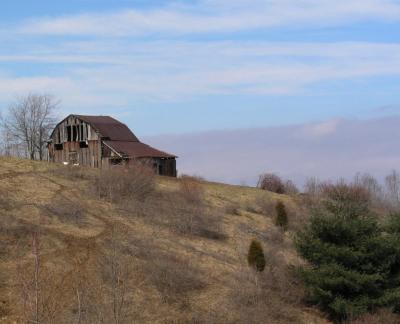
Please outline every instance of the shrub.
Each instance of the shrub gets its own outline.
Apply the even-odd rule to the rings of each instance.
[[[368,201],[364,191],[357,187],[345,185],[341,183],[335,186],[331,185],[325,188],[325,198],[322,205],[315,209],[308,225],[296,235],[296,246],[299,253],[311,266],[300,269],[300,274],[306,285],[309,301],[318,305],[335,320],[342,320],[352,316],[357,316],[384,306],[393,307],[400,305],[400,287],[398,278],[400,274],[400,243],[398,234],[384,231],[373,214],[368,210]]]
[[[0,210],[3,209],[3,210],[8,211],[12,209],[13,207],[13,205],[9,191],[8,191],[4,189],[0,189]]]
[[[211,208],[207,206],[203,200],[199,200],[195,203],[189,201],[182,195],[180,190],[173,192],[156,192],[151,196],[149,200],[142,204],[139,212],[143,217],[145,221],[154,224],[168,227],[172,231],[179,235],[197,236],[215,240],[224,240],[228,237],[223,233],[223,210],[219,208]]]
[[[288,226],[288,218],[285,206],[283,202],[282,201],[278,201],[276,205],[276,215],[275,224],[280,227],[284,230],[286,230]]]
[[[88,167],[83,166],[65,165],[52,165],[49,170],[52,175],[59,176],[66,178],[70,180],[92,180],[94,177],[95,172]]]
[[[278,176],[274,174],[270,173],[265,173],[260,176],[259,179],[258,183],[258,187],[264,190],[265,190],[280,194],[284,194],[285,192],[285,186],[281,178]]]
[[[293,181],[291,180],[287,180],[284,185],[285,191],[286,194],[291,195],[295,195],[299,193],[299,191],[297,187]]]
[[[230,204],[226,206],[225,210],[227,214],[240,216],[240,205],[237,203],[230,203]]]
[[[254,208],[255,212],[259,212],[264,215],[267,216],[272,217],[273,213],[274,215],[275,206],[274,202],[271,198],[262,196],[258,196],[260,197],[257,197],[255,202],[256,206],[256,208]]]
[[[179,187],[179,192],[182,197],[188,202],[194,204],[201,204],[203,200],[204,196],[204,193],[203,188],[201,182],[202,180],[198,178],[189,176],[183,176],[180,178]]]
[[[347,184],[343,181],[340,181],[336,184],[330,184],[328,183],[322,184],[322,203],[326,209],[330,212],[335,213],[342,213],[349,214],[349,216],[356,215],[368,214],[370,206],[370,196],[369,192],[362,187],[358,185],[354,184]]]
[[[61,222],[68,223],[73,223],[77,225],[81,225],[85,219],[85,207],[78,201],[73,201],[65,197],[58,197],[57,199],[53,200],[50,204],[46,206],[47,212],[51,213],[51,216],[55,215]]]
[[[352,324],[396,324],[400,323],[400,315],[393,314],[391,310],[389,309],[384,309],[382,310],[381,310],[375,314],[365,314],[355,320],[350,322]]]
[[[252,240],[251,244],[250,245],[247,258],[249,266],[253,267],[257,271],[261,272],[264,270],[266,263],[264,254],[263,249],[260,243],[256,240]]]
[[[185,304],[190,293],[200,290],[206,287],[202,273],[198,268],[184,260],[178,258],[171,254],[162,252],[157,249],[152,249],[148,256],[149,260],[147,264],[147,273],[151,282],[160,293],[163,301],[167,303],[180,303]]]
[[[152,170],[145,165],[139,163],[126,169],[122,168],[116,168],[108,170],[102,170],[96,180],[94,187],[96,192],[100,197],[112,202],[120,202],[126,200],[136,200],[143,201],[154,191],[155,185],[155,176]]]

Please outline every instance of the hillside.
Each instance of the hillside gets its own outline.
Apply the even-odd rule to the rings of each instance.
[[[152,323],[327,323],[314,309],[308,308],[301,303],[302,286],[288,274],[288,266],[301,263],[293,249],[291,241],[291,230],[283,235],[273,224],[273,204],[279,199],[285,202],[295,224],[295,200],[286,196],[280,196],[253,188],[194,181],[182,190],[182,179],[155,178],[156,188],[140,201],[125,200],[111,202],[96,192],[95,185],[99,170],[69,169],[63,166],[0,157],[0,323],[23,322],[35,312],[33,305],[38,290],[40,320],[44,323],[129,323],[133,322]],[[259,278],[247,267],[247,248],[254,237],[262,241],[268,265]],[[35,260],[38,261],[38,280],[35,280]]]

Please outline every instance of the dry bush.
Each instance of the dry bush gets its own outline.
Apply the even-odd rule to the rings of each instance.
[[[304,185],[303,194],[301,197],[302,199],[302,204],[306,206],[312,207],[319,203],[320,200],[322,196],[322,188],[323,184],[319,179],[315,177],[312,177],[307,179]]]
[[[280,177],[275,174],[270,173],[266,173],[261,175],[260,175],[259,179],[258,184],[257,186],[262,189],[265,190],[280,194],[284,194],[285,192],[285,185],[283,181]]]
[[[262,234],[264,234],[262,237],[265,242],[268,246],[273,246],[276,248],[283,248],[283,245],[285,241],[284,233],[281,228],[273,226],[271,226],[267,228],[267,230]]]
[[[14,206],[10,192],[4,189],[0,189],[0,210],[4,210],[7,211],[11,210]]]
[[[28,244],[30,240],[32,232],[38,228],[34,225],[30,224],[21,223],[16,219],[10,215],[5,214],[0,216],[0,259],[8,259],[17,258],[21,256],[23,251],[17,247],[23,246]]]
[[[182,179],[190,179],[194,181],[200,182],[204,182],[206,180],[202,177],[197,175],[181,174],[179,178]]]
[[[390,207],[393,210],[399,210],[400,208],[400,174],[395,170],[392,171],[392,172],[385,177],[385,198],[386,202]]]
[[[243,245],[238,256],[243,263],[237,268],[226,287],[227,291],[226,295],[215,303],[212,304],[210,311],[204,314],[197,314],[197,323],[263,323],[303,323],[302,304],[302,299],[304,295],[304,290],[301,281],[297,276],[292,266],[287,263],[286,258],[283,252],[287,249],[283,247],[283,233],[272,226],[272,232],[275,237],[272,237],[268,231],[266,237],[256,236],[264,241],[266,266],[264,272],[258,272],[253,269],[243,262],[246,260],[247,246]]]
[[[242,268],[236,275],[234,286],[231,293],[226,300],[226,309],[228,313],[232,314],[234,318],[229,322],[234,323],[296,323],[300,321],[301,312],[299,310],[299,305],[302,293],[302,290],[297,282],[287,275],[286,268],[286,264],[275,267],[271,265],[271,256],[266,255],[267,267],[265,271],[261,273],[257,273],[253,270],[249,268]]]
[[[357,319],[352,321],[350,319],[349,324],[396,324],[400,323],[400,316],[399,314],[395,314],[389,309],[381,309],[383,310],[379,310],[376,314],[367,314],[363,315]]]
[[[135,281],[136,265],[132,256],[126,251],[125,240],[128,235],[126,228],[115,224],[111,224],[108,235],[101,245],[101,250],[96,265],[98,274],[101,280],[93,283],[89,289],[92,297],[91,306],[91,316],[96,318],[97,321],[111,323],[131,323],[135,315],[136,309],[133,301],[131,297],[135,289],[139,287]],[[102,297],[93,296],[95,292]]]
[[[273,217],[274,214],[275,216],[275,201],[270,198],[262,196],[258,196],[255,201],[255,210],[264,215],[269,217]]]
[[[347,211],[352,213],[356,213],[360,214],[368,212],[369,208],[371,204],[370,193],[362,187],[355,184],[347,184],[342,180],[334,184],[322,184],[322,198],[320,202],[322,204],[329,210],[343,211]]]
[[[204,198],[204,192],[203,187],[201,182],[203,181],[199,179],[200,178],[189,176],[181,176],[179,184],[179,192],[182,197],[189,203],[194,204],[200,204],[203,202]]]
[[[187,308],[189,302],[188,300],[191,294],[205,288],[206,284],[203,280],[204,274],[196,267],[190,263],[190,261],[181,259],[169,253],[162,252],[157,249],[151,249],[149,252],[148,259],[146,267],[146,271],[148,275],[148,280],[154,285],[161,295],[163,301],[167,303],[178,303]]]
[[[42,265],[40,269],[38,285],[39,289],[38,311],[39,323],[56,323],[64,322],[68,316],[69,310],[67,306],[72,298],[70,292],[66,287],[68,279],[66,270],[53,270],[49,265]],[[19,294],[18,306],[21,311],[22,318],[27,322],[35,322],[35,300],[36,296],[35,289],[35,279],[33,275],[35,272],[32,265],[23,265],[18,269],[17,276],[17,287]]]
[[[46,207],[46,212],[52,216],[56,216],[61,222],[66,223],[71,223],[77,225],[83,225],[86,217],[85,214],[86,211],[84,205],[79,201],[73,201],[65,197],[58,197],[50,202]]]
[[[66,178],[70,180],[93,180],[95,176],[94,170],[92,170],[88,167],[81,166],[65,165],[55,165],[50,168],[50,173],[56,176],[60,176],[64,178]]]
[[[41,241],[45,239],[38,230],[31,233],[31,242],[25,246],[25,250],[31,251],[30,256],[24,263],[17,264],[17,270],[12,275],[14,289],[11,302],[13,302],[17,313],[21,318],[22,322],[49,323],[56,323],[65,322],[69,312],[69,303],[72,298],[71,292],[68,288],[68,269],[58,264],[51,264],[42,257],[42,246]]]
[[[181,189],[174,192],[167,192],[157,191],[143,203],[132,202],[121,207],[130,214],[134,213],[143,217],[145,221],[154,225],[167,227],[176,233],[181,235],[198,236],[215,240],[223,240],[227,238],[222,229],[223,216],[223,210],[214,208],[207,206],[204,200],[199,198],[203,195],[186,195],[187,191],[183,195]]]
[[[154,192],[155,188],[155,176],[153,171],[145,165],[139,163],[129,168],[116,168],[108,170],[102,170],[96,179],[94,185],[94,190],[99,197],[111,202],[116,203],[126,200],[133,200],[144,201],[148,196]]]
[[[286,194],[291,195],[297,195],[299,192],[299,190],[295,184],[292,180],[287,180],[284,185],[285,191]]]
[[[240,205],[237,203],[231,202],[233,203],[229,203],[225,208],[225,211],[227,214],[240,216],[241,214],[240,209]]]
[[[289,230],[293,232],[296,232],[305,226],[306,225],[310,217],[310,205],[306,204],[303,198],[300,198],[296,200],[296,204],[294,205],[287,205],[287,211],[290,216],[290,219]]]
[[[222,225],[223,214],[217,210],[209,208],[199,201],[195,204],[187,202],[186,197],[182,198],[179,194],[168,204],[170,208],[168,215],[168,223],[172,228],[175,231],[180,234],[199,236],[210,239],[220,240],[227,239],[223,232]]]
[[[327,182],[320,182],[314,178],[308,180],[306,187],[306,191],[301,204],[304,207],[308,205],[309,209],[318,208],[321,204],[331,210],[336,209],[344,210],[345,209],[351,210],[366,211],[372,206],[372,197],[370,191],[365,186],[361,185],[357,182],[351,183],[347,183],[342,179],[335,183]]]
[[[368,192],[372,203],[375,206],[381,208],[383,207],[384,199],[384,190],[380,184],[379,184],[378,180],[371,175],[367,173],[362,174],[358,173],[357,173],[355,177],[354,176],[353,184],[359,187],[361,187]]]
[[[252,203],[250,202],[246,203],[245,210],[251,213],[259,213],[260,211],[257,207],[257,203],[258,199],[257,198],[256,203]]]

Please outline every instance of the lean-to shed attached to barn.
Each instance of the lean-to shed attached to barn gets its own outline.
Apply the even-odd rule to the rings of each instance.
[[[109,116],[96,116],[70,115],[58,123],[51,135],[48,145],[49,162],[88,166],[102,168],[109,168],[114,165],[128,165],[140,162],[144,162],[149,164],[157,174],[171,176],[177,176],[176,165],[176,156],[159,150],[141,142],[139,140],[126,125]]]

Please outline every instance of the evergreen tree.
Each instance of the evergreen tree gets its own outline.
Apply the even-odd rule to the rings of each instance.
[[[288,224],[288,218],[285,206],[282,201],[278,201],[276,205],[276,214],[275,225],[280,227],[285,230],[287,230]]]
[[[308,293],[309,301],[318,305],[335,320],[343,320],[350,315],[355,316],[385,306],[399,309],[400,301],[400,246],[398,222],[393,221],[388,225],[389,230],[385,230],[368,210],[368,205],[366,199],[360,199],[363,195],[355,194],[355,189],[341,184],[342,188],[332,186],[323,205],[315,210],[308,225],[296,236],[296,247],[301,256],[309,262],[310,267],[301,268],[300,273],[304,280]]]
[[[264,270],[266,263],[264,254],[263,249],[260,243],[256,240],[252,240],[252,241],[250,245],[248,253],[248,258],[247,256],[249,266],[253,267],[257,271],[261,272]]]

